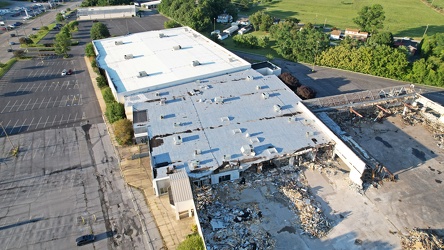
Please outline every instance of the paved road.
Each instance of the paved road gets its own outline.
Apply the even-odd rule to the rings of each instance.
[[[332,96],[341,94],[357,92],[365,90],[372,90],[410,84],[406,82],[394,80],[358,73],[343,70],[324,67],[319,66],[315,66],[315,72],[312,72],[313,65],[292,62],[281,59],[274,59],[273,62],[282,68],[282,72],[289,72],[300,80],[301,83],[314,89],[317,93],[317,97],[321,97]],[[428,86],[417,86],[425,91],[427,97],[443,105],[444,105],[444,90],[440,88]],[[263,61],[267,60],[264,56],[256,55],[235,51],[236,54],[249,61]]]

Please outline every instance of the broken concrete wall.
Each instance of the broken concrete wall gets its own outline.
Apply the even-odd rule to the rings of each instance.
[[[444,115],[444,107],[437,103],[423,96],[418,94],[418,98],[415,100],[420,103],[425,107],[432,109],[437,112],[442,116]]]
[[[323,133],[330,137],[336,144],[335,146],[334,153],[339,156],[350,169],[350,173],[349,178],[355,183],[361,186],[362,184],[361,176],[366,168],[365,162],[357,155],[337,136],[316,116],[302,103],[299,101],[298,106],[303,109],[308,116],[315,121],[320,128],[321,128]]]
[[[214,174],[211,175],[211,184],[217,184],[221,181],[219,181],[220,177],[226,176],[229,175],[229,180],[234,180],[239,179],[239,172],[236,168],[236,170],[228,171],[220,173]]]
[[[170,181],[169,177],[163,177],[165,178],[154,179],[153,181],[153,185],[156,196],[161,196],[159,195],[167,194],[167,190],[170,185]]]

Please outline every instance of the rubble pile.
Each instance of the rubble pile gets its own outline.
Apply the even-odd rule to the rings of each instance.
[[[434,230],[426,229],[424,230],[415,228],[408,231],[409,235],[402,235],[401,238],[402,248],[410,250],[416,249],[433,250],[444,249],[443,238],[436,235]]]
[[[301,222],[301,226],[305,233],[312,237],[316,237],[320,238],[324,236],[328,233],[331,228],[331,224],[328,219],[323,213],[320,203],[315,201],[308,191],[308,188],[299,182],[292,181],[288,183],[284,186],[280,187],[281,192],[292,202],[294,206],[292,207],[299,216]]]

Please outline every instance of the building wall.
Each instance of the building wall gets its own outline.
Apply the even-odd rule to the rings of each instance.
[[[96,7],[79,8],[77,14],[77,19],[80,20],[89,20],[104,19],[121,18],[125,18],[132,17],[136,15],[136,10],[134,5],[129,5],[127,6],[112,6],[100,7],[94,6]]]
[[[178,220],[180,219],[179,214],[180,213],[186,211],[188,211],[190,218],[192,215],[192,211],[197,212],[193,209],[195,209],[194,205],[194,201],[192,199],[190,200],[179,202],[175,202],[175,209],[176,219]]]
[[[230,180],[234,180],[239,179],[239,171],[237,170],[231,170],[233,171],[229,171],[221,173],[211,175],[211,184],[215,184],[219,183],[219,177],[228,175],[230,176]]]
[[[323,133],[330,137],[336,143],[334,153],[339,156],[350,169],[349,177],[352,181],[358,185],[362,185],[361,177],[363,173],[366,168],[365,162],[357,155],[338,137],[320,120],[301,102],[299,102],[298,105],[299,106],[306,111],[304,113],[310,116],[310,118],[314,120],[321,128]]]
[[[154,179],[153,181],[153,185],[156,196],[158,196],[162,195],[161,193],[161,189],[164,189],[166,193],[167,191],[167,189],[170,185],[170,181],[169,177],[165,177],[165,178],[158,179]]]

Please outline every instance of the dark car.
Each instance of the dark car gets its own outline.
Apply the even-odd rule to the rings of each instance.
[[[16,21],[15,26],[20,26],[24,23],[20,22],[17,22]]]
[[[66,74],[68,75],[72,75],[73,73],[74,72],[70,69],[69,69]]]
[[[7,52],[13,52],[13,49],[7,49]]]
[[[91,243],[95,241],[95,236],[91,234],[87,235],[84,235],[76,239],[77,246],[83,246],[83,245]]]
[[[39,28],[32,28],[32,30],[39,30]]]

